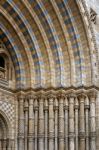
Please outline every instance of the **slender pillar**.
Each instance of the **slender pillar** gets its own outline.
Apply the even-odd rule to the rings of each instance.
[[[80,138],[79,145],[79,150],[85,150],[85,119],[84,106],[85,96],[83,93],[78,96],[80,105],[79,116],[79,134]]]
[[[40,95],[39,100],[39,150],[44,150],[44,110],[43,112],[44,99],[43,95]]]
[[[34,98],[31,94],[28,98],[29,100],[29,125],[28,138],[28,144],[29,150],[34,150],[34,107],[33,106],[34,102]]]
[[[59,97],[58,95],[59,105],[59,150],[64,150],[64,101],[65,95],[62,93],[60,93]]]
[[[49,100],[49,150],[54,150],[54,116],[53,103],[54,98],[53,95],[50,95]]]
[[[7,146],[7,140],[5,138],[3,141],[3,150],[6,150]]]
[[[25,124],[25,132],[24,130],[25,142],[24,140],[25,144],[25,148],[23,149],[28,150],[28,103],[27,99],[25,99],[24,108],[24,114],[25,122],[24,120]]]
[[[44,107],[44,118],[45,116],[44,123],[44,130],[45,128],[44,136],[45,140],[44,141],[44,150],[48,150],[48,102],[47,98],[45,98]]]
[[[54,129],[55,127],[55,150],[58,150],[58,102],[57,98],[55,98],[54,105],[54,112],[55,124]]]
[[[7,141],[7,150],[11,150],[12,146],[12,141],[13,140],[9,139]],[[1,148],[1,150],[2,150],[2,149]]]
[[[86,147],[85,145],[86,149],[86,150],[90,150],[89,147],[89,100],[87,96],[85,99],[85,125],[86,139]]]
[[[95,109],[96,105],[95,107],[96,99],[96,94],[94,91],[89,94],[90,104],[90,137],[91,135],[90,139],[91,137],[90,142],[90,150],[96,150],[96,126],[95,113]]]
[[[0,138],[0,150],[2,150],[2,140]]]
[[[69,137],[68,132],[69,132],[68,129],[69,131],[68,126],[69,126],[68,121],[69,121],[68,118],[69,118],[68,115],[69,106],[68,105],[68,101],[67,97],[65,97],[64,104],[64,116],[65,114],[64,118],[65,116],[64,126],[65,140],[65,150],[69,150],[69,146],[68,139]]]
[[[74,105],[75,95],[73,93],[69,95],[69,150],[74,150]]]
[[[15,148],[15,143],[14,139],[11,139],[10,141],[11,147],[10,145],[10,150],[14,150]]]
[[[11,140],[9,139],[7,139],[7,150],[11,150]],[[2,150],[2,149],[1,148],[1,150]]]
[[[19,148],[18,150],[24,150],[24,96],[22,95],[20,95],[18,99],[19,101],[19,120],[18,124],[19,122],[18,131],[19,134],[18,135],[18,140],[19,146],[18,144]]]
[[[79,105],[78,100],[79,99],[75,98],[75,150],[79,150],[78,147],[78,115]]]
[[[35,150],[38,150],[38,101],[39,100],[35,99],[35,108],[34,106],[35,111],[34,118],[35,118],[34,122],[35,132]]]

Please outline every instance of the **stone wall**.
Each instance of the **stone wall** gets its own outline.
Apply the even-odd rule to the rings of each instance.
[[[22,94],[18,96],[19,106],[19,115],[18,146],[19,150],[34,150],[32,149],[39,150],[75,150],[73,149],[80,150],[96,150],[96,129],[95,118],[96,120],[95,114],[96,94],[95,90],[73,91],[66,91],[62,90],[56,91],[52,90],[47,92],[42,91],[38,92],[35,94],[27,94],[26,96]]]
[[[94,29],[95,37],[97,45],[98,52],[97,57],[98,55],[98,67],[99,65],[99,0],[86,0],[86,4],[90,15],[90,8],[92,8],[96,13],[97,14],[96,19],[96,24],[92,23],[93,29]],[[96,140],[97,138],[96,142],[96,146],[98,150],[99,148],[99,93],[98,91],[98,96],[96,102],[96,130],[97,137]]]
[[[90,8],[92,8],[96,13],[97,14],[96,19],[96,24],[92,23],[93,24],[94,32],[95,30],[96,41],[99,47],[99,0],[86,0],[86,4],[90,14]],[[99,49],[98,47],[98,51],[99,53]],[[98,55],[99,57],[99,54]]]
[[[4,118],[1,121],[0,128],[1,126],[1,131],[2,129],[4,133],[2,134],[6,133],[5,134],[5,138],[3,134],[3,136],[2,135],[0,139],[1,145],[0,143],[0,148],[1,150],[3,146],[4,149],[6,147],[8,149],[13,149],[13,150],[17,149],[17,123],[18,125],[17,120],[17,103],[15,99],[15,95],[12,92],[0,89],[0,118]],[[2,127],[1,125],[4,121],[4,125]]]

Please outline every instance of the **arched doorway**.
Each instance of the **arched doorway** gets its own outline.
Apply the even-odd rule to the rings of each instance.
[[[0,113],[0,150],[7,150],[11,148],[11,147],[10,141],[11,143],[10,138],[9,130],[10,132],[8,122],[4,116]]]

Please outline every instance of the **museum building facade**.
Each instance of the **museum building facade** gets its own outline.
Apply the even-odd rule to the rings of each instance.
[[[99,150],[99,46],[99,4],[98,0],[42,0],[0,0],[0,150]]]

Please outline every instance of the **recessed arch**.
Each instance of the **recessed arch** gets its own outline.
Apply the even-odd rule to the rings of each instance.
[[[5,114],[1,109],[0,112],[0,121],[2,122],[2,126],[3,124],[5,129],[6,128],[5,132],[6,131],[8,132],[4,134],[7,136],[7,138],[10,137],[8,138],[13,139],[14,135],[13,134],[13,129],[9,119],[7,116],[7,114]]]
[[[71,2],[69,1],[66,2],[62,0],[58,0],[57,2],[43,2],[40,0],[36,1],[32,1],[19,1],[18,4],[14,1],[1,1],[1,13],[5,16],[7,24],[11,24],[23,46],[21,51],[17,52],[19,58],[19,53],[20,53],[22,61],[24,65],[24,71],[22,71],[17,70],[18,77],[17,82],[21,81],[25,83],[23,87],[26,88],[27,82],[29,87],[35,88],[60,87],[69,87],[73,86],[78,87],[83,85],[86,86],[92,85],[92,71],[91,66],[93,68],[90,57],[90,49],[87,41],[86,34],[84,31],[85,25],[83,24],[82,17],[76,3],[72,0]],[[79,23],[82,24],[82,27],[77,26],[77,18],[79,18]],[[29,72],[26,72],[27,68],[26,58],[29,66]],[[83,36],[86,42],[82,40]],[[86,68],[86,62],[89,65]],[[17,62],[20,62],[20,57]],[[26,15],[26,10],[28,12]],[[11,44],[13,41],[11,39]],[[32,47],[34,43],[34,48]],[[90,77],[87,79],[88,75]],[[19,83],[20,88],[21,83]],[[26,5],[29,4],[29,6]],[[24,55],[21,54],[24,53]],[[13,40],[13,35],[12,38]]]

